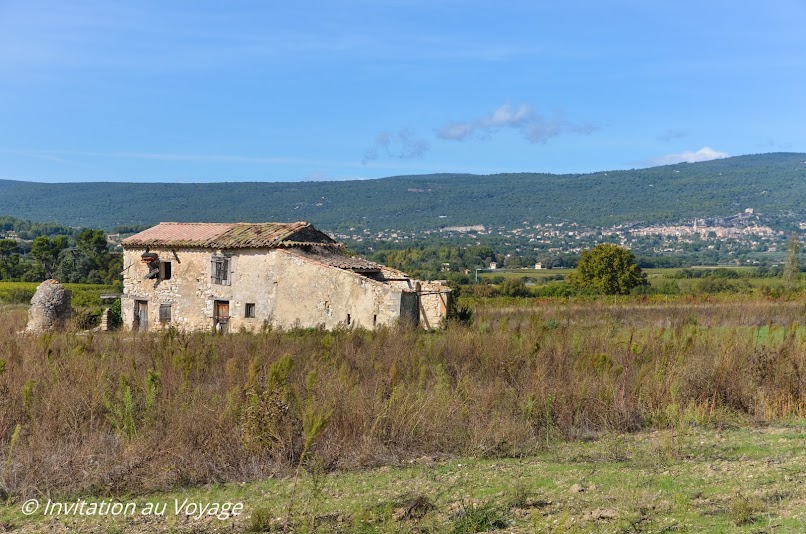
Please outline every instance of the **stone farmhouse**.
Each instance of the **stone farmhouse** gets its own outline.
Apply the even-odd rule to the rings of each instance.
[[[430,328],[438,327],[447,316],[451,289],[438,282],[423,282],[411,279],[403,272],[349,255],[344,246],[306,222],[282,223],[189,223],[163,222],[121,241],[124,252],[124,285],[122,301],[122,315],[125,329],[144,331],[172,326],[183,330],[256,331],[267,325],[278,328],[307,327],[362,327],[367,328],[404,322]]]

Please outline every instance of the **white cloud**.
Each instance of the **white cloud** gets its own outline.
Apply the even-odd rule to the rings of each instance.
[[[486,139],[503,128],[507,128],[517,131],[530,143],[545,143],[552,138],[567,133],[589,134],[597,130],[597,126],[591,123],[574,123],[566,119],[560,114],[550,118],[543,115],[533,110],[530,106],[523,104],[515,108],[508,104],[504,104],[489,114],[475,120],[452,122],[436,131],[436,136],[442,139],[456,141],[461,141],[471,138]]]
[[[690,163],[707,161],[729,157],[728,153],[718,151],[706,146],[696,151],[685,151],[678,153],[669,154],[648,160],[651,165],[667,165],[685,162]]]
[[[509,104],[504,104],[497,109],[486,118],[481,121],[482,124],[492,127],[507,126],[511,126],[516,127],[533,119],[534,113],[529,106],[522,104],[517,111],[513,111]]]
[[[477,127],[473,124],[468,122],[463,122],[459,123],[451,123],[438,130],[437,135],[441,138],[449,140],[461,140],[473,134],[473,130]]]

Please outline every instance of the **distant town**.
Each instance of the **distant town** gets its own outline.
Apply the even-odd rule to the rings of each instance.
[[[785,244],[790,232],[772,227],[752,208],[747,208],[740,213],[729,217],[705,217],[663,225],[621,224],[606,228],[585,228],[576,223],[566,221],[553,223],[531,224],[526,221],[514,228],[477,225],[445,227],[437,230],[409,231],[391,229],[375,232],[353,228],[346,232],[335,233],[335,237],[369,252],[389,246],[396,249],[417,246],[424,242],[437,247],[441,241],[447,244],[488,245],[503,256],[496,262],[496,268],[505,266],[547,268],[567,265],[555,263],[557,258],[578,255],[582,250],[603,242],[613,243],[630,249],[638,256],[676,257],[697,254],[709,263],[744,265],[770,265],[780,261],[785,251]],[[800,231],[806,230],[806,222],[799,222]]]

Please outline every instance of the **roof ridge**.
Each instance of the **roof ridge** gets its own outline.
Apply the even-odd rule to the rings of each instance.
[[[193,222],[171,221],[160,221],[156,226],[165,224],[166,225],[229,225],[238,224],[240,223],[224,222]]]
[[[138,244],[146,246],[181,246],[227,248],[252,248],[275,247],[293,242],[287,240],[299,233],[299,237],[292,243],[307,244],[318,243],[337,244],[330,236],[318,230],[308,221],[282,222],[243,222],[237,223],[193,222],[185,223],[164,221],[152,227],[125,239],[120,243],[124,246],[134,246]]]

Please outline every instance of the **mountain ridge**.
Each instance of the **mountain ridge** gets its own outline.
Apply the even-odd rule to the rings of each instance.
[[[749,207],[783,224],[803,217],[806,212],[806,153],[768,153],[639,169],[607,171],[582,174],[508,173],[481,175],[466,173],[443,173],[423,175],[401,175],[369,180],[322,182],[251,182],[167,183],[103,182],[49,183],[0,180],[0,214],[45,222],[56,221],[66,225],[111,228],[117,225],[152,224],[161,221],[277,221],[308,220],[329,232],[357,228],[371,230],[434,230],[443,227],[481,224],[491,227],[566,221],[589,227],[636,223],[656,224],[709,216],[727,216]]]

